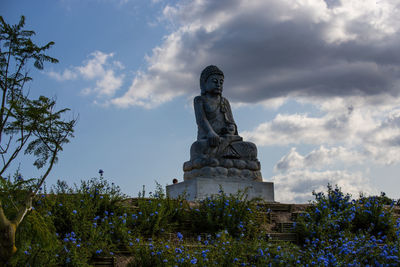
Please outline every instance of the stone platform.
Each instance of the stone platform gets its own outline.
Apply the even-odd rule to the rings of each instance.
[[[259,198],[267,202],[274,202],[274,186],[272,182],[249,181],[244,180],[241,178],[231,178],[227,179],[226,177],[221,178],[217,177],[208,178],[206,177],[197,177],[190,180],[167,186],[166,189],[168,195],[172,198],[176,198],[180,195],[186,193],[186,198],[188,201],[201,200],[207,197],[215,194],[219,194],[220,186],[226,194],[235,194],[239,190],[243,191],[247,188],[248,199]]]

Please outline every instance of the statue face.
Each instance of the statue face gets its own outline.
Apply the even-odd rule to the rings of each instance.
[[[224,78],[222,75],[214,74],[210,76],[209,76],[205,84],[205,90],[206,94],[212,94],[216,95],[221,94],[223,90],[223,86]]]

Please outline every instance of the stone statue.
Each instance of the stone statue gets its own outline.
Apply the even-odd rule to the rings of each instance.
[[[225,177],[242,179],[256,181],[262,181],[260,169],[260,164],[257,158],[257,149],[254,143],[244,141],[238,134],[237,126],[234,120],[229,102],[227,99],[222,96],[224,77],[223,72],[216,66],[210,65],[202,71],[200,78],[201,95],[194,98],[194,108],[198,130],[197,141],[192,144],[190,151],[190,161],[185,162],[183,167],[184,171],[184,180],[189,180],[196,177]]]

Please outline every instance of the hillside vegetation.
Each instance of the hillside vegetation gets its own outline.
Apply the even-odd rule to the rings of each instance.
[[[315,201],[307,205],[296,205],[270,204],[247,200],[245,192],[227,196],[222,190],[218,195],[200,202],[188,202],[183,199],[172,200],[166,196],[161,186],[157,184],[157,190],[145,198],[145,192],[140,193],[138,198],[129,198],[122,193],[119,187],[101,177],[92,179],[71,187],[61,180],[48,192],[44,189],[34,202],[32,210],[18,229],[16,244],[19,249],[8,264],[12,266],[87,266],[106,263],[123,266],[283,266],[400,266],[400,231],[399,206],[384,195],[372,197],[361,196],[355,200],[341,191],[328,185],[327,192],[314,193]],[[1,197],[7,216],[13,217],[14,207],[23,200],[24,193],[30,182],[18,177],[1,186]]]

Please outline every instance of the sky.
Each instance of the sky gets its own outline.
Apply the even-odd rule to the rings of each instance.
[[[396,0],[166,0],[44,0],[40,1],[18,0],[2,0],[0,4],[0,13],[9,24],[17,24],[21,15],[26,16],[26,28],[36,32],[35,42],[43,45],[50,41],[56,42],[48,54],[60,60],[58,64],[46,64],[42,72],[31,67],[30,74],[34,79],[27,87],[32,97],[43,95],[57,98],[57,108],[71,108],[71,116],[79,116],[74,138],[66,145],[46,182],[49,187],[60,179],[72,184],[98,176],[99,169],[104,170],[104,177],[120,186],[124,193],[134,197],[145,186],[147,192],[154,191],[156,182],[164,186],[172,183],[173,178],[183,181],[182,164],[189,159],[190,146],[196,140],[197,132],[192,102],[194,97],[200,94],[199,75],[206,65],[217,65],[225,74],[224,95],[231,103],[239,135],[257,145],[263,180],[274,183],[276,201],[287,203],[304,203],[313,199],[312,191],[325,191],[327,184],[337,185],[355,198],[362,192],[367,195],[385,193],[392,198],[400,198],[400,23],[400,2]],[[18,161],[24,177],[38,177],[42,173],[34,168],[32,158],[24,157]]]

